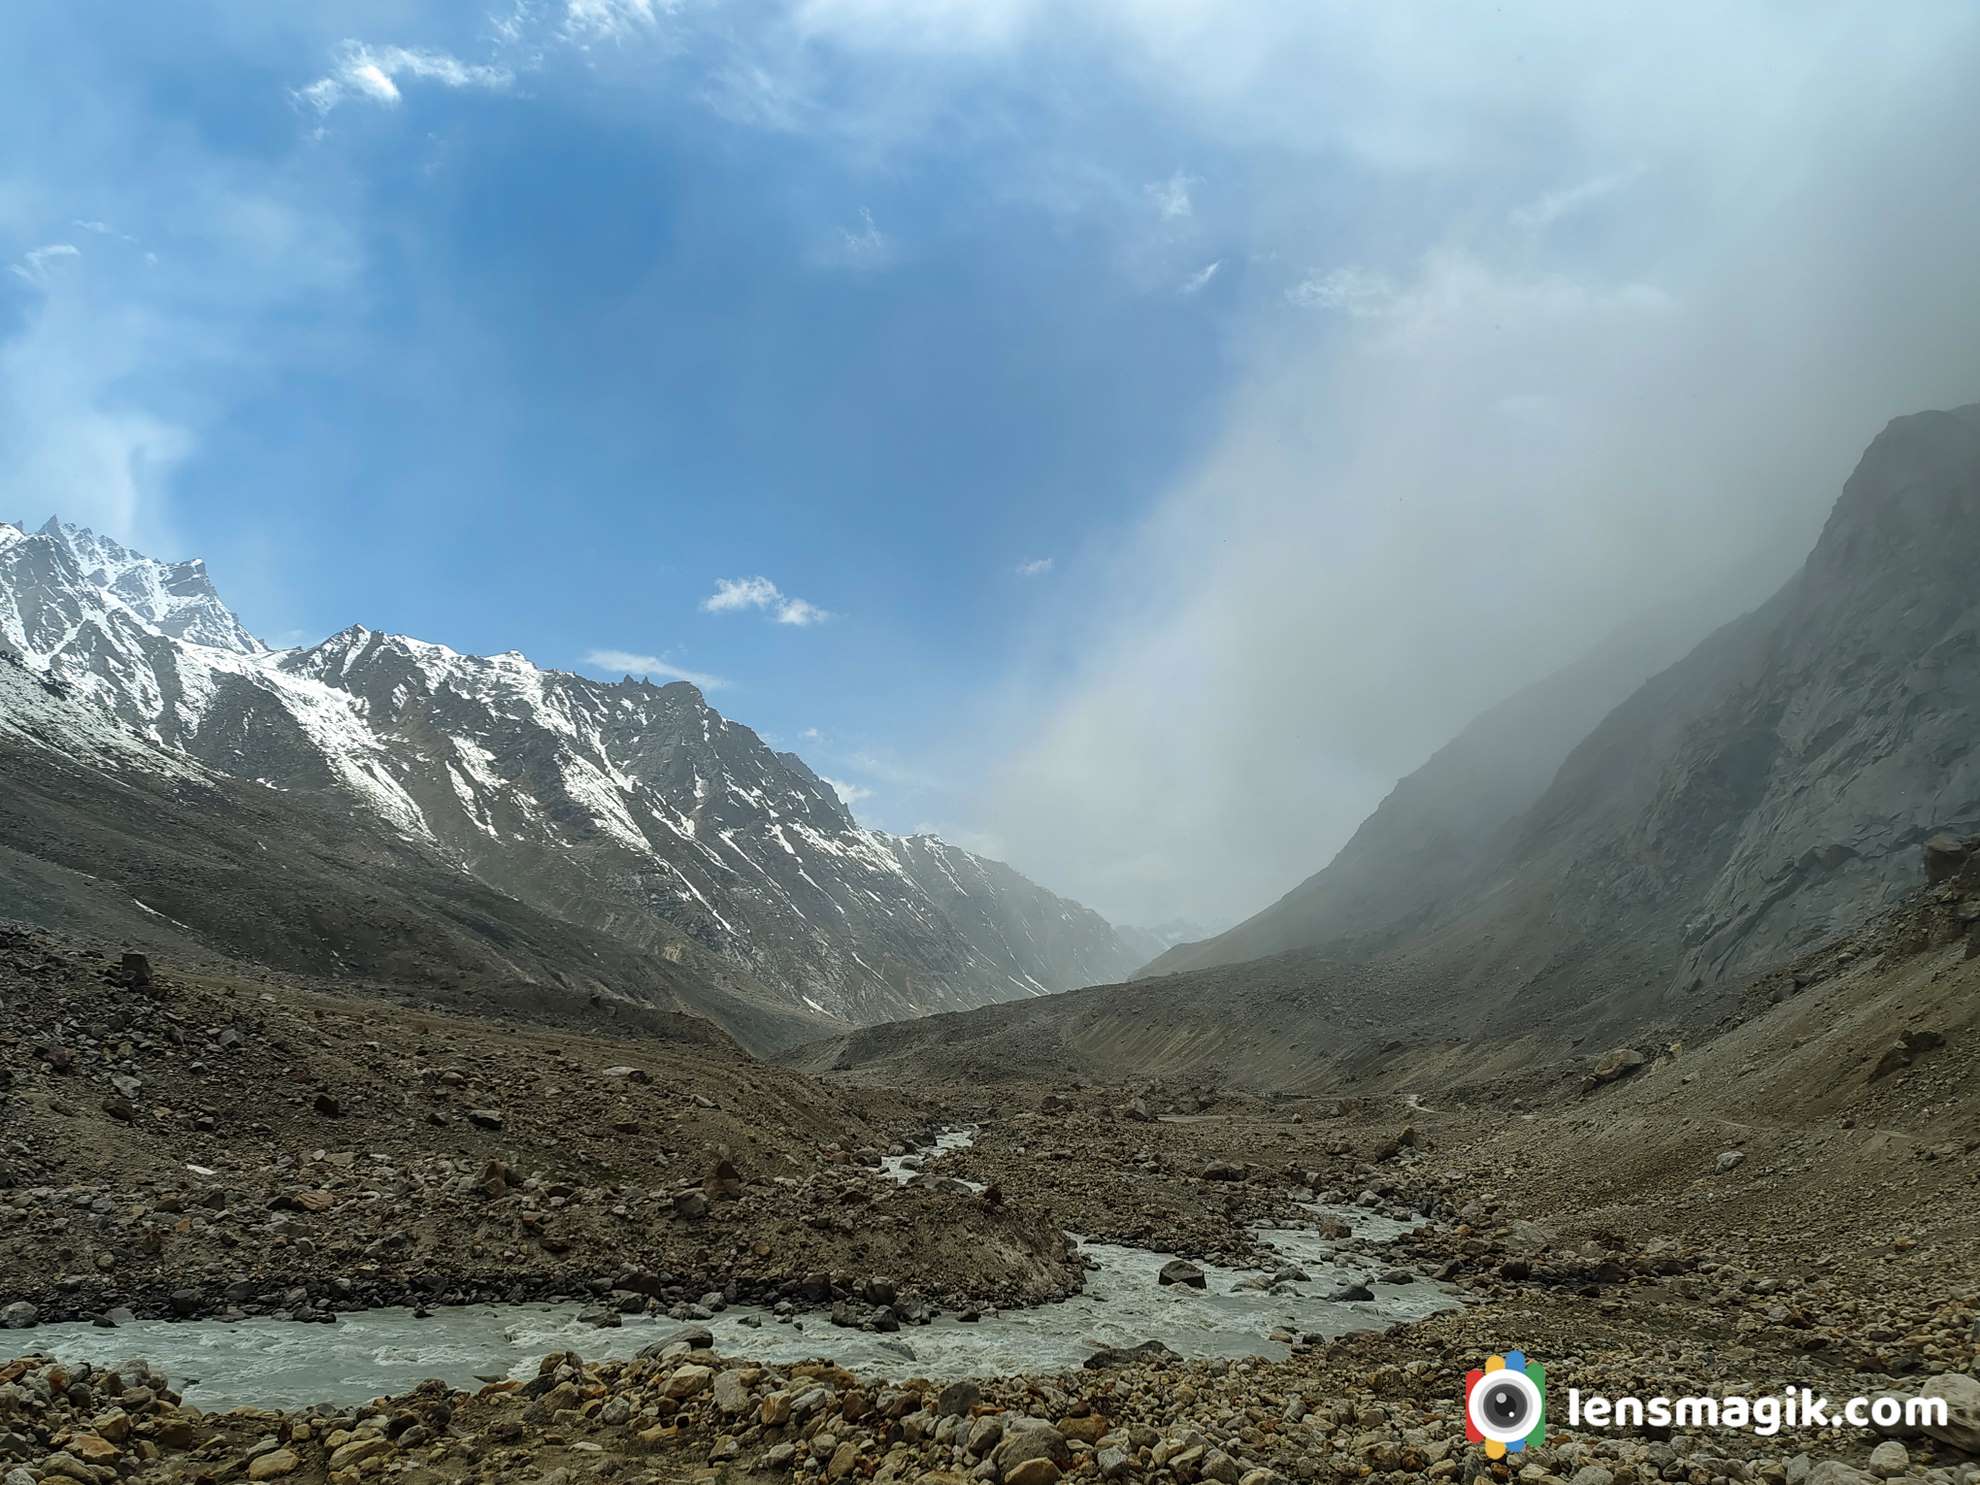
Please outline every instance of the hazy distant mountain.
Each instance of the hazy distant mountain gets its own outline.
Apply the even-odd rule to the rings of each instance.
[[[273,653],[234,619],[197,563],[165,564],[54,520],[35,534],[0,527],[0,643],[169,756],[282,793],[344,800],[460,871],[552,916],[605,931],[631,946],[680,957],[690,945],[731,964],[796,1010],[858,1023],[1043,994],[1125,974],[1141,959],[1097,914],[1041,889],[1010,869],[926,837],[903,838],[861,828],[816,773],[713,709],[691,684],[601,683],[535,666],[518,653],[477,658],[413,638],[352,627],[311,648]]]
[[[1210,929],[1192,919],[1175,918],[1152,926],[1119,925],[1115,930],[1122,940],[1139,954],[1145,963],[1180,945],[1197,942],[1210,937]]]
[[[1179,939],[1142,971],[1152,975],[1238,963],[1292,950],[1365,941],[1379,947],[1424,922],[1503,845],[1503,834],[1542,794],[1567,756],[1601,719],[1649,677],[1685,653],[1707,627],[1694,608],[1678,607],[1643,616],[1577,661],[1485,711],[1416,771],[1402,779],[1327,866],[1275,903],[1220,936]]]

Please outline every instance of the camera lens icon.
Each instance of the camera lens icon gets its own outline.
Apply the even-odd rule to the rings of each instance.
[[[1495,1459],[1539,1443],[1544,1431],[1544,1368],[1527,1360],[1523,1353],[1516,1351],[1488,1358],[1486,1367],[1467,1373],[1465,1392],[1465,1430],[1468,1440],[1484,1444],[1487,1456]]]

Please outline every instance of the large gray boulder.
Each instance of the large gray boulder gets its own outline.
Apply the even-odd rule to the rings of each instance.
[[[1980,1455],[1980,1381],[1968,1374],[1946,1373],[1931,1377],[1919,1389],[1917,1396],[1945,1399],[1949,1418],[1944,1425],[1927,1427],[1924,1431],[1927,1436],[1971,1454]]]

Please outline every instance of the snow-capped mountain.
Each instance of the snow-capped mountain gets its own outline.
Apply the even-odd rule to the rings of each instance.
[[[711,708],[693,685],[600,681],[537,667],[517,652],[481,658],[423,641],[354,626],[309,649],[271,652],[227,610],[198,561],[168,565],[54,520],[34,534],[0,525],[0,643],[172,756],[277,790],[346,796],[401,834],[511,897],[642,948],[678,957],[693,940],[799,1008],[859,1023],[978,1005],[1125,977],[1139,958],[1097,914],[1043,890],[1014,871],[928,837],[901,838],[862,828],[812,769]]]

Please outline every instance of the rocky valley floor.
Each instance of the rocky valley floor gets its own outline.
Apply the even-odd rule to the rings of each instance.
[[[1980,1102],[1980,961],[1869,936],[1754,988],[1741,1013],[1698,1040],[1585,1053],[1578,1074],[1515,1088],[1495,1072],[1335,1097],[1267,1098],[1199,1085],[1070,1086],[1042,1062],[1028,1084],[862,1087],[763,1066],[690,1025],[601,1031],[462,1018],[251,979],[154,971],[146,986],[99,948],[16,934],[1,940],[0,1293],[13,1329],[0,1368],[0,1480],[590,1481],[1221,1481],[1518,1478],[1525,1483],[1846,1485],[1867,1475],[1964,1485],[1980,1480]],[[1250,1284],[1284,1293],[1313,1287],[1260,1245],[1257,1228],[1294,1221],[1326,1234],[1338,1263],[1380,1285],[1442,1285],[1461,1304],[1413,1325],[1337,1336],[1290,1332],[1243,1361],[1099,1350],[1084,1368],[954,1383],[841,1371],[823,1323],[813,1364],[714,1354],[691,1328],[697,1312],[752,1298],[913,1335],[927,1313],[1044,1300],[1081,1282],[1062,1230],[1257,1271]],[[367,1406],[205,1413],[140,1364],[97,1369],[36,1353],[47,1321],[132,1313],[333,1315],[369,1304],[550,1296],[677,1315],[689,1329],[628,1362],[552,1355],[535,1375],[456,1392],[437,1384]],[[1776,1394],[1792,1383],[1828,1397],[1942,1395],[1950,1423],[1932,1432],[1573,1429],[1564,1392],[1676,1395]],[[1514,1346],[1548,1366],[1550,1423],[1544,1445],[1496,1464],[1463,1440],[1462,1374]],[[978,1135],[900,1187],[880,1178],[878,1159],[961,1123]],[[1312,1200],[1420,1221],[1408,1236],[1379,1246],[1320,1216]]]

